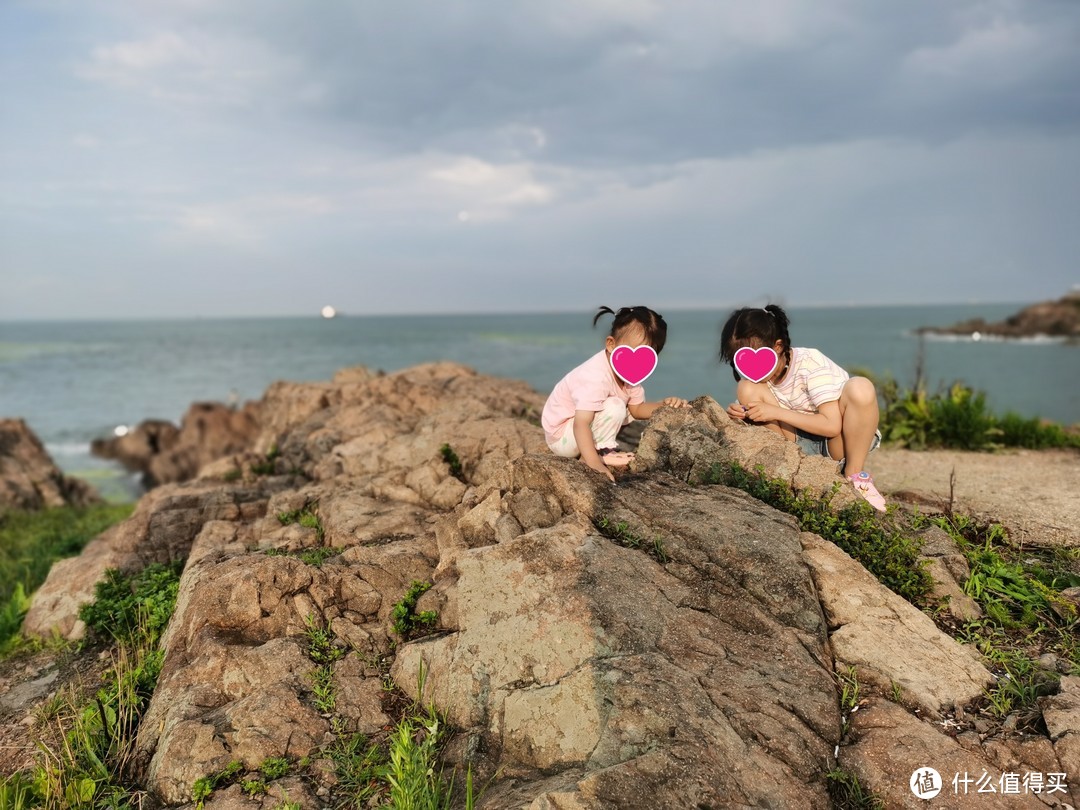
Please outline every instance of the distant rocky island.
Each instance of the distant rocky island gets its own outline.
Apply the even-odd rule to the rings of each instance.
[[[948,327],[922,327],[917,331],[921,334],[966,336],[974,340],[985,338],[1015,339],[1043,337],[1062,339],[1070,343],[1080,343],[1080,285],[1059,300],[1037,303],[1023,309],[1001,322],[989,323],[981,318],[970,319]]]

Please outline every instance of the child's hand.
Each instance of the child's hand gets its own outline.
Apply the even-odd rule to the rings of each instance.
[[[594,463],[590,463],[583,458],[581,460],[587,467],[603,474],[613,483],[615,482],[615,477],[606,464],[599,457]]]
[[[776,406],[762,402],[753,402],[745,407],[745,417],[754,422],[763,422],[772,421],[778,419],[780,409]]]
[[[729,405],[726,411],[727,415],[732,419],[738,421],[744,421],[746,418],[746,407],[737,401]]]
[[[689,407],[689,404],[687,400],[677,397],[667,397],[661,401],[661,404],[677,408]]]

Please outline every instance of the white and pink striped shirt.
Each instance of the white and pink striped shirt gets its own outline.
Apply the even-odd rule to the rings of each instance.
[[[781,407],[804,413],[817,413],[822,404],[839,400],[844,385],[850,377],[848,373],[817,349],[792,347],[789,367],[779,384],[769,383],[769,387]]]

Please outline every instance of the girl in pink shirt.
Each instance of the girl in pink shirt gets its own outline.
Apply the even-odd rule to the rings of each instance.
[[[542,423],[549,448],[559,456],[581,459],[583,463],[614,481],[614,477],[608,467],[627,465],[634,454],[616,452],[616,437],[620,428],[634,419],[648,419],[661,404],[685,408],[687,401],[672,396],[659,402],[645,402],[642,385],[629,385],[614,372],[610,362],[612,351],[622,345],[635,349],[646,344],[659,354],[666,340],[667,325],[662,316],[646,306],[620,308],[617,312],[602,306],[594,317],[593,326],[605,314],[614,314],[614,322],[603,349],[562,378],[546,401],[542,415]]]
[[[853,377],[817,349],[792,347],[788,332],[789,318],[780,306],[770,305],[764,308],[746,308],[734,311],[722,329],[720,358],[734,367],[735,354],[741,348],[772,348],[778,359],[774,371],[760,383],[745,379],[735,370],[738,401],[728,406],[727,413],[733,419],[761,423],[799,445],[806,452],[839,460],[838,466],[860,495],[879,511],[885,511],[885,502],[864,466],[868,454],[880,444],[878,399],[873,383],[865,377]]]

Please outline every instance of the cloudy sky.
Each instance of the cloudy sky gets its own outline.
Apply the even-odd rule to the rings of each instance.
[[[0,15],[0,319],[307,314],[329,302],[348,313],[570,310],[641,302],[660,307],[729,305],[770,295],[791,305],[955,301],[1028,301],[1057,296],[1080,281],[1080,6],[1076,0],[532,0],[381,0],[2,0]]]

